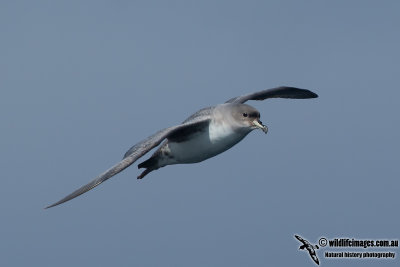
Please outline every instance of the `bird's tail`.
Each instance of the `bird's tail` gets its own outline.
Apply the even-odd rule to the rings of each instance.
[[[143,162],[139,164],[138,165],[138,169],[143,168],[150,168],[156,166],[158,162],[158,159],[155,157],[153,156]]]
[[[158,158],[154,156],[152,156],[152,157],[143,162],[139,164],[138,165],[138,169],[143,168],[145,168],[145,170],[136,178],[140,179],[144,178],[147,174],[154,170],[158,169]]]

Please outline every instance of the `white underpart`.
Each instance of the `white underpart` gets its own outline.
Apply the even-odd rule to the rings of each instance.
[[[219,120],[217,115],[215,119],[210,122],[209,127],[202,132],[194,136],[192,136],[190,140],[183,142],[176,143],[174,142],[169,142],[167,147],[165,147],[166,152],[171,156],[169,157],[165,157],[159,162],[160,166],[183,163],[194,163],[199,162],[219,154],[229,149],[243,139],[253,128],[243,128],[229,120],[231,122],[227,124],[227,119],[225,116],[224,120]]]

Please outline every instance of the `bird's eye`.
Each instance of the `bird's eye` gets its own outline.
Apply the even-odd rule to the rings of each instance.
[[[245,117],[248,117],[248,114],[246,113],[241,114]]]

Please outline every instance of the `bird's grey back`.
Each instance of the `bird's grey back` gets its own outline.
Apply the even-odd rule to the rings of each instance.
[[[199,121],[203,121],[207,119],[210,119],[213,111],[215,108],[215,106],[211,106],[213,107],[208,107],[201,109],[187,118],[181,123],[195,122]]]

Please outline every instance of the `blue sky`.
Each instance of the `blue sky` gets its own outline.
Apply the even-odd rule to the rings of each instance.
[[[399,239],[400,216],[398,212],[399,178],[399,96],[398,81],[400,66],[399,3],[395,1],[43,1],[1,1],[0,6],[0,80],[1,96],[0,100],[2,183],[0,190],[1,229],[1,261],[4,266],[111,266],[314,266],[304,251],[298,251],[299,243],[292,236],[298,233],[314,244],[323,236],[328,238],[345,237],[383,239]],[[177,124],[200,108],[221,103],[235,96],[280,85],[287,85],[310,89],[319,94],[319,99],[305,100],[270,99],[262,102],[248,102],[261,112],[261,120],[270,128],[268,135],[256,130],[228,152],[198,164],[167,166],[138,181],[136,164],[94,190],[61,206],[48,210],[43,208],[83,185],[121,159],[130,146],[162,128]],[[320,249],[321,266],[397,266],[400,260],[328,260]]]

